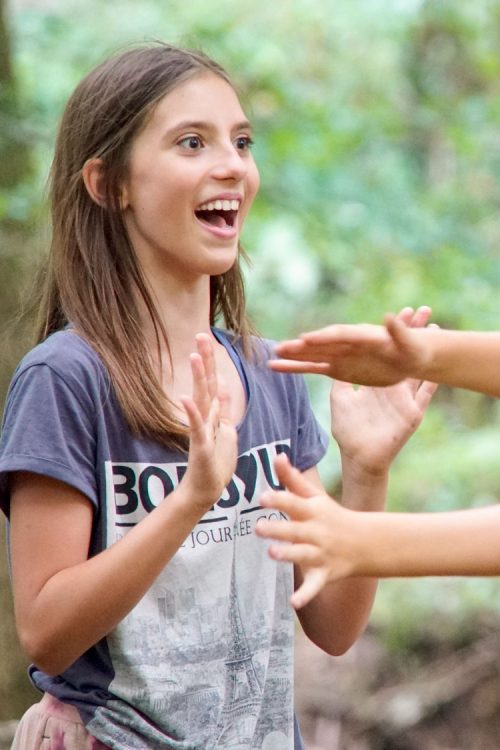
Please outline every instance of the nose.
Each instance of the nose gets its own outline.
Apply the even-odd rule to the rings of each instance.
[[[251,158],[246,153],[238,151],[232,143],[226,147],[219,149],[212,169],[212,175],[215,179],[222,180],[226,180],[241,181],[247,174],[249,165],[248,163]]]

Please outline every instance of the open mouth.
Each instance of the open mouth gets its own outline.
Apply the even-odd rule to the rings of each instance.
[[[212,226],[220,228],[230,228],[234,227],[239,208],[239,200],[216,200],[216,201],[205,203],[195,210],[195,214],[199,220]]]

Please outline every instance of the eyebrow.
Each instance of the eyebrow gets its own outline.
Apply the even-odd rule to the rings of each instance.
[[[193,129],[194,130],[209,130],[214,128],[208,121],[200,121],[186,120],[178,123],[166,131],[165,136],[181,131]],[[235,124],[231,129],[235,131],[242,130],[248,130],[252,131],[252,125],[248,120],[244,120]]]

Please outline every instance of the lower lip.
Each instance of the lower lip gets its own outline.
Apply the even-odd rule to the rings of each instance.
[[[196,217],[197,221],[202,228],[216,237],[220,239],[224,239],[231,240],[238,236],[238,224],[236,219],[234,226],[218,227],[207,222],[202,221]]]

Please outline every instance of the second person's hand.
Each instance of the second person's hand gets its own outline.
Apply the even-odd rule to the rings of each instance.
[[[344,459],[350,459],[351,464],[374,473],[386,472],[395,457],[420,424],[437,386],[429,382],[409,378],[388,387],[361,386],[355,389],[350,383],[334,381],[331,392],[331,423],[332,433],[339,446]],[[421,307],[415,311],[411,308],[403,308],[397,316],[397,322],[407,329],[422,328],[427,324],[431,312],[429,307]]]

